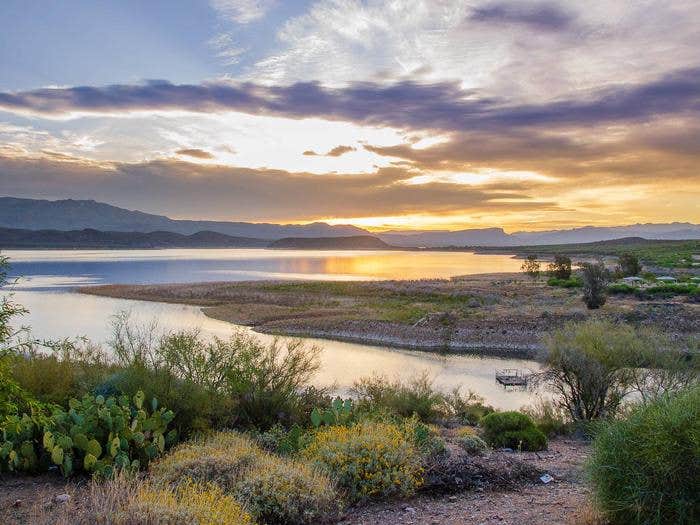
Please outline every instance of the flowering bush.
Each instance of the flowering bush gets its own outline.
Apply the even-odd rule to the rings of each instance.
[[[201,485],[188,480],[180,485],[175,489],[146,486],[138,491],[135,498],[125,510],[116,517],[116,523],[162,524],[167,523],[189,523],[203,525],[226,525],[231,524],[244,525],[253,523],[251,517],[234,498],[223,493],[221,489],[214,485]]]
[[[316,523],[336,514],[341,506],[332,481],[315,467],[292,459],[280,457],[262,450],[250,438],[234,432],[220,432],[198,442],[194,441],[177,447],[171,454],[152,465],[151,473],[155,480],[175,486],[188,479],[201,483],[213,484],[243,503],[252,515],[261,522],[298,524]]]
[[[323,428],[317,431],[311,444],[302,452],[303,456],[320,466],[333,475],[352,501],[359,501],[373,498],[411,495],[423,482],[423,472],[421,456],[417,448],[402,429],[390,423],[364,422],[351,427],[336,426]]]

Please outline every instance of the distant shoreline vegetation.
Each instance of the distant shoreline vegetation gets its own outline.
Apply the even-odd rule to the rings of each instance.
[[[228,235],[211,231],[200,231],[189,235],[166,231],[141,232],[115,231],[103,231],[89,228],[71,231],[0,228],[0,249],[151,249],[174,248],[261,248],[307,250],[390,250],[413,251],[466,251],[481,254],[503,254],[523,257],[531,255],[547,258],[562,254],[577,258],[609,256],[618,257],[624,253],[635,254],[643,263],[666,268],[700,268],[700,240],[655,240],[632,237],[586,243],[522,246],[479,246],[409,247],[390,245],[374,235],[332,236],[328,237],[286,237],[272,240]]]

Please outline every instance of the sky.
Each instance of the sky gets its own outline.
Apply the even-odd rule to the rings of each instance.
[[[700,222],[700,2],[693,0],[648,1],[478,0],[303,1],[279,0],[62,0],[4,0],[0,5],[0,196],[91,199],[177,218],[296,223],[319,221],[354,224],[371,230],[501,228],[512,231],[655,222]]]

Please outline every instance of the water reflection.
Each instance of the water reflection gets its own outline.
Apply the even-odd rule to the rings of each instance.
[[[62,250],[8,251],[3,253],[11,258],[13,275],[58,277],[65,276],[77,276],[97,282],[112,283],[196,282],[201,281],[277,279],[314,279],[337,280],[360,279],[397,279],[446,278],[457,275],[515,271],[519,270],[520,262],[507,255],[479,255],[463,252],[367,251],[306,251],[251,249],[166,249],[162,250],[88,250],[84,251]]]

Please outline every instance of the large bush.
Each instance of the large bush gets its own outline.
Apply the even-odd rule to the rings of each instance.
[[[547,439],[543,432],[538,429],[530,417],[520,412],[511,411],[507,412],[496,412],[483,417],[480,423],[484,432],[484,438],[492,447],[502,447],[525,451],[539,451],[547,448]]]
[[[605,304],[607,298],[606,293],[607,289],[607,285],[610,279],[610,275],[603,262],[596,263],[581,263],[581,275],[583,286],[583,301],[589,309],[595,309],[599,308]]]
[[[264,430],[280,422],[286,426],[307,422],[311,404],[316,403],[325,393],[308,387],[308,382],[319,367],[319,348],[306,346],[301,340],[274,341],[268,344],[242,332],[234,333],[230,339],[205,339],[197,331],[185,331],[159,336],[154,324],[138,325],[131,322],[125,313],[115,317],[111,345],[123,370],[110,379],[106,386],[128,394],[140,387],[178,410],[177,427],[186,434],[197,431],[235,426],[254,427]]]
[[[311,444],[303,451],[301,455],[324,469],[334,478],[352,501],[395,496],[410,496],[422,483],[422,460],[419,450],[402,429],[392,424],[367,421],[350,427],[339,426],[323,428],[317,431]]]
[[[339,509],[340,503],[332,481],[317,469],[296,460],[279,457],[264,451],[246,436],[232,432],[215,433],[203,440],[182,444],[170,454],[152,465],[151,473],[154,480],[175,486],[188,479],[201,483],[215,484],[242,503],[259,521],[275,523],[315,523],[334,515]]]
[[[7,360],[13,378],[23,389],[31,393],[42,402],[64,405],[70,398],[81,398],[86,394],[91,393],[111,372],[114,368],[109,362],[105,354],[100,348],[82,340],[54,342],[50,348],[30,347],[22,353]]]
[[[653,402],[638,408],[625,419],[611,423],[595,437],[589,468],[597,505],[613,524],[695,524],[700,522],[700,387],[697,386],[675,396],[664,396]]]
[[[589,421],[614,415],[627,395],[634,392],[647,400],[663,392],[676,390],[697,381],[700,365],[698,359],[672,346],[666,339],[648,331],[636,329],[627,325],[593,320],[582,323],[570,323],[552,333],[545,340],[545,350],[540,357],[544,364],[544,370],[534,378],[546,384],[555,394],[554,401],[561,409],[565,410],[573,421]]]

